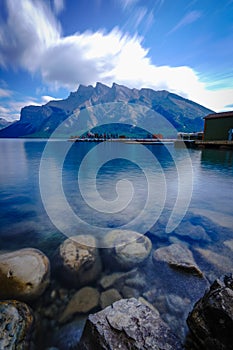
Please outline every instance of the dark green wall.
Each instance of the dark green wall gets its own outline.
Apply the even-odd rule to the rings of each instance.
[[[205,128],[204,139],[205,141],[220,140],[228,140],[228,133],[229,129],[233,128],[233,116],[231,117],[224,118],[224,117],[213,119],[205,119]]]

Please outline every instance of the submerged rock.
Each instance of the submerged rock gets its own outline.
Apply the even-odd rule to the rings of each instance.
[[[107,263],[111,266],[115,268],[119,268],[124,270],[128,270],[133,268],[144,262],[149,256],[152,248],[152,244],[149,238],[139,233],[134,231],[124,230],[112,230],[104,237],[103,244],[104,247],[108,247],[105,250],[105,256]]]
[[[121,288],[124,284],[124,281],[128,278],[135,276],[136,272],[137,274],[137,269],[133,269],[133,270],[125,272],[115,272],[111,274],[103,276],[100,281],[100,286],[104,289],[106,289],[112,287],[121,286]]]
[[[153,258],[154,263],[161,262],[166,262],[172,267],[201,276],[203,276],[202,272],[201,271],[197,265],[193,257],[192,253],[186,246],[179,244],[171,244],[171,245],[164,247],[158,248],[158,249],[154,251]]]
[[[129,299],[123,299],[114,303],[114,304],[95,314],[88,317],[79,346],[80,350],[106,349],[137,350],[181,350],[183,348],[179,341],[166,324],[162,320],[156,312],[154,312],[146,305],[133,298]]]
[[[140,293],[137,289],[129,287],[130,286],[123,286],[123,289],[122,287],[121,292],[124,298],[126,298],[126,299],[134,297],[135,298],[139,298],[140,294]]]
[[[116,301],[122,299],[122,297],[118,291],[118,290],[112,288],[112,289],[107,290],[101,293],[100,300],[100,304],[102,309],[110,305]]]
[[[31,300],[37,298],[44,292],[50,281],[50,264],[48,258],[39,250],[31,248],[27,248],[8,253],[0,254],[0,298],[5,299],[15,298],[21,300]]]
[[[99,299],[100,295],[97,289],[90,287],[84,287],[74,294],[61,316],[60,317],[58,322],[63,323],[70,319],[74,314],[79,313],[87,313],[98,307],[99,303]]]
[[[0,349],[19,350],[25,350],[29,349],[32,344],[31,340],[33,325],[33,315],[31,309],[24,303],[13,300],[0,301]]]
[[[98,249],[96,247],[96,241],[94,237],[90,235],[78,235],[65,240],[60,246],[57,253],[55,261],[56,270],[61,280],[70,286],[77,287],[87,285],[95,281],[99,276],[102,269],[101,259],[100,258]]]
[[[184,237],[191,238],[192,240],[199,241],[210,242],[211,240],[210,238],[203,227],[199,225],[194,225],[190,222],[188,221],[184,221],[177,227],[174,233],[179,236]]]
[[[229,350],[233,348],[233,279],[231,274],[215,281],[211,286],[209,290],[195,305],[188,317],[187,322],[195,343],[197,344],[198,349],[211,350]]]

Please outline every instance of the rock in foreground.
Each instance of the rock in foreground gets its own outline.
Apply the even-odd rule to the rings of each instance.
[[[23,249],[8,253],[0,254],[0,298],[3,299],[14,299],[13,298],[25,301],[34,299],[38,297],[43,293],[50,281],[50,264],[48,259],[40,250],[30,248]]]
[[[198,349],[211,350],[228,350],[233,349],[233,279],[231,274],[230,276],[226,276],[221,279],[217,279],[212,285],[207,293],[195,305],[193,310],[188,317],[187,322],[195,343],[198,345]]]
[[[4,301],[0,302],[0,349],[22,350],[26,350],[30,348],[31,344],[30,340],[31,336],[33,321],[33,316],[31,311],[27,305],[21,302],[12,300],[10,301]]]
[[[135,350],[179,350],[183,349],[179,341],[166,324],[162,320],[157,313],[153,312],[149,307],[143,304],[134,298],[129,299],[123,299],[114,303],[114,304],[95,314],[89,316],[85,326],[83,334],[80,342],[79,349],[86,350],[104,350],[108,349]]]
[[[96,247],[96,241],[94,237],[90,235],[78,235],[65,240],[60,246],[57,254],[55,263],[57,270],[58,276],[59,274],[61,280],[65,282],[68,286],[79,287],[90,284],[97,279],[101,271],[102,267],[98,249]]]

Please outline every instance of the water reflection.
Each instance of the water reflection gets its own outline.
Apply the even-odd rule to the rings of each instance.
[[[20,236],[24,234],[24,239],[32,235],[44,237],[45,240],[58,231],[52,224],[42,204],[39,186],[39,165],[46,141],[26,140],[1,140],[0,156],[1,162],[0,174],[1,212],[0,227],[1,235],[7,236],[9,241],[11,236],[17,236],[20,242]],[[92,143],[73,144],[63,164],[62,158],[68,142],[51,141],[53,146],[46,161],[51,177],[47,179],[48,186],[52,186],[56,180],[57,169],[62,163],[62,183],[66,198],[73,210],[90,223],[101,227],[103,223],[110,228],[122,225],[129,219],[134,218],[145,204],[148,189],[145,183],[145,175],[137,165],[123,159],[113,160],[105,164],[99,171],[96,178],[97,190],[102,198],[110,201],[116,199],[116,183],[123,178],[129,180],[135,189],[132,202],[128,207],[126,211],[122,211],[116,216],[98,213],[84,202],[78,187],[78,174],[79,166],[85,155],[96,145]],[[233,152],[228,150],[205,150],[190,150],[190,156],[192,160],[194,175],[194,184],[192,198],[188,214],[193,215],[201,215],[207,217],[218,225],[230,228],[232,222]],[[169,151],[163,146],[154,146],[148,145],[147,147],[154,155],[162,167],[166,180],[167,189],[165,206],[159,222],[164,222],[168,219],[177,197],[177,172],[172,159],[174,153],[176,153],[176,159],[181,160],[184,155],[182,150],[174,149],[171,144]],[[141,161],[145,169],[153,169],[148,159],[142,157],[141,150],[137,145],[131,144],[124,147],[125,156],[137,161]],[[62,215],[62,204],[55,194],[51,199],[51,205],[59,214],[59,220],[65,223],[68,219]],[[82,176],[88,178],[92,172],[92,166],[98,163],[96,158],[92,156],[92,161],[85,170]],[[154,202],[155,206],[159,204],[159,197],[160,183],[158,182],[153,185],[158,197]],[[105,153],[114,151],[115,143],[105,143]],[[87,184],[86,189],[91,199],[93,195]],[[184,168],[184,179],[190,175]],[[74,233],[78,231],[74,224],[72,228]]]
[[[12,139],[5,140],[0,140],[1,157],[0,176],[0,184],[3,186],[14,186],[18,184],[28,177],[28,162],[27,157],[24,146],[24,142],[20,140],[20,141]]]
[[[233,151],[231,150],[221,150],[207,149],[203,149],[201,152],[201,160],[202,166],[207,166],[216,168],[217,167],[231,168],[233,171]]]

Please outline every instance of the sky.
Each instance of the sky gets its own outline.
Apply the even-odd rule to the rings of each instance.
[[[96,82],[101,82],[109,86],[114,82],[133,88],[151,88],[155,90],[169,90],[217,112],[222,111],[233,110],[233,0],[80,0],[0,0],[0,117],[10,120],[19,119],[21,108],[27,105],[42,105],[53,99],[67,98],[70,92],[78,89],[79,84],[95,86]]]

